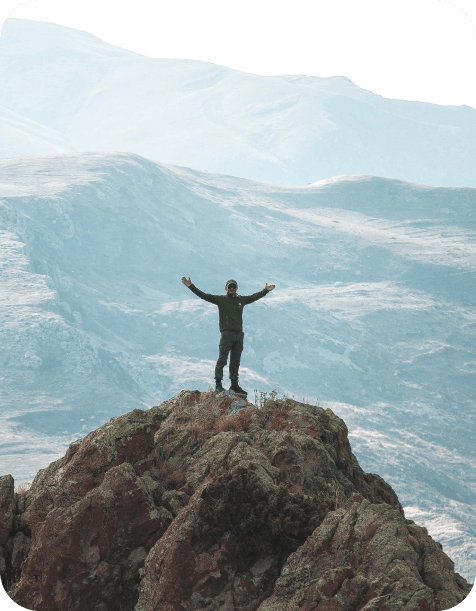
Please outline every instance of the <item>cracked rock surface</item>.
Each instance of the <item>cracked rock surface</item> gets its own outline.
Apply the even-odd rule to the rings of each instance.
[[[343,507],[329,513],[321,524],[298,550],[289,557],[275,586],[273,594],[259,607],[259,611],[330,609],[334,610],[355,609],[399,609],[407,611],[419,609],[448,609],[460,603],[466,587],[461,578],[455,574],[453,563],[424,529],[407,520],[396,510],[385,504],[371,504],[359,494],[353,494]]]
[[[472,587],[454,571],[454,563],[425,530],[406,518],[394,490],[380,476],[363,472],[351,450],[345,423],[331,411],[287,399],[266,401],[261,410],[246,400],[237,413],[230,409],[236,398],[210,392],[182,391],[179,395],[147,411],[136,410],[112,420],[71,445],[64,457],[38,473],[29,491],[15,494],[12,476],[0,477],[0,570],[5,588],[18,605],[38,611],[177,611],[201,609],[227,611],[311,611],[438,611],[454,607],[466,597]]]

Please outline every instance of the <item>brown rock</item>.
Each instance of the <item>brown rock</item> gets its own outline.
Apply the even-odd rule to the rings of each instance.
[[[454,563],[443,551],[441,545],[430,537],[426,529],[411,522],[406,525],[410,534],[409,539],[412,544],[414,539],[418,542],[416,549],[419,555],[417,567],[424,583],[434,591],[436,609],[449,609],[459,603],[470,591],[467,583],[454,569]]]
[[[0,575],[4,576],[3,575],[5,572],[6,568],[6,564],[3,553],[3,549],[0,545]]]
[[[201,539],[197,532],[201,522],[200,509],[204,501],[202,496],[208,485],[204,483],[197,490],[188,504],[175,519],[171,526],[150,552],[143,570],[139,601],[134,611],[177,611],[201,609],[219,609],[225,611],[235,611],[256,609],[262,600],[271,593],[272,587],[278,575],[281,562],[279,556],[271,553],[262,558],[253,558],[248,564],[239,552],[236,536],[227,531],[216,538]]]
[[[329,410],[285,400],[268,400],[261,411],[247,401],[237,414],[228,414],[233,398],[212,393],[184,392],[149,411],[137,410],[114,419],[71,445],[64,457],[38,473],[30,489],[12,506],[13,480],[6,478],[0,492],[0,532],[6,533],[0,565],[14,582],[9,593],[21,606],[39,611],[166,611],[204,609],[211,611],[299,610],[340,611],[438,611],[458,604],[471,588],[455,571],[452,562],[424,530],[406,519],[394,490],[378,475],[363,472],[351,450],[345,423]]]
[[[13,588],[9,595],[19,604],[37,611],[80,611],[97,608],[102,610],[133,609],[137,593],[138,569],[152,546],[171,522],[172,516],[163,508],[157,509],[150,493],[141,478],[137,477],[129,462],[110,468],[100,486],[90,491],[85,497],[69,507],[52,509],[34,532],[31,552],[24,564],[21,580]]]
[[[15,503],[14,500],[14,481],[11,475],[0,476],[0,576],[5,587],[8,587],[12,581],[12,572],[10,567],[11,547],[11,533],[13,524]]]
[[[64,508],[74,504],[92,489],[100,485],[107,471],[112,467],[128,461],[133,464],[150,452],[154,445],[154,435],[167,415],[167,406],[163,406],[145,411],[136,409],[129,413],[112,419],[100,428],[90,433],[83,439],[72,443],[64,457],[54,462],[46,469],[39,471],[26,495],[26,502],[28,513],[37,515],[40,519],[44,517],[54,508]]]
[[[284,481],[296,491],[302,491],[307,494],[316,494],[322,503],[330,510],[343,503],[353,492],[357,491],[370,501],[376,503],[387,503],[397,508],[403,516],[403,510],[393,489],[378,475],[364,473],[352,452],[348,438],[348,432],[344,421],[329,410],[317,406],[305,405],[288,399],[284,402],[266,401],[263,411],[265,422],[264,430],[255,436],[255,443],[269,459],[272,465],[278,468],[280,472],[279,481]]]
[[[13,520],[13,514],[15,505],[14,498],[14,481],[12,475],[6,475],[1,477],[0,478],[0,546],[5,544],[12,528]]]
[[[21,570],[21,566],[23,562],[27,557],[29,553],[30,549],[30,538],[20,531],[18,531],[15,535],[13,539],[13,546],[11,562],[12,568],[16,579],[20,576]]]
[[[418,527],[411,527],[411,534],[406,521],[396,509],[384,504],[375,505],[358,495],[353,495],[344,507],[329,513],[321,524],[298,550],[289,557],[276,584],[273,594],[259,607],[259,611],[292,611],[305,610],[331,611],[372,610],[389,611],[393,609],[431,611],[451,608],[463,600],[471,588],[457,579],[450,561],[434,541]],[[423,550],[421,557],[414,549],[414,542],[410,537],[417,539]]]

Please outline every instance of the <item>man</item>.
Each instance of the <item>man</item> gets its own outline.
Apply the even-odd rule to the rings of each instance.
[[[219,325],[221,336],[219,347],[219,355],[215,370],[216,392],[225,391],[222,385],[223,369],[227,362],[230,351],[229,377],[231,381],[230,389],[237,393],[248,394],[238,385],[238,380],[240,361],[243,345],[242,315],[244,306],[261,298],[274,289],[276,285],[268,285],[261,291],[249,296],[241,296],[236,293],[238,286],[236,280],[228,280],[225,287],[226,295],[213,295],[204,293],[196,287],[189,278],[182,277],[182,282],[194,293],[201,298],[218,306],[219,314]]]

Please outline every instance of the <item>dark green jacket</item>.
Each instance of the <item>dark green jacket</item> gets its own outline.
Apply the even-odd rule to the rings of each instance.
[[[220,332],[226,330],[243,331],[242,316],[244,306],[257,300],[263,297],[269,292],[266,288],[252,295],[247,296],[243,296],[236,294],[232,297],[228,292],[224,295],[218,295],[206,294],[200,290],[192,283],[189,288],[194,293],[202,299],[218,306],[219,312],[219,324]]]

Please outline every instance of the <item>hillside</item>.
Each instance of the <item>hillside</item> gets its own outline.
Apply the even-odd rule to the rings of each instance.
[[[0,570],[9,595],[21,606],[38,611],[79,611],[90,609],[133,611],[213,609],[250,611],[336,609],[343,611],[380,609],[439,611],[452,608],[466,597],[472,587],[454,571],[454,564],[424,529],[406,518],[394,490],[378,475],[363,472],[351,450],[345,423],[330,410],[274,397],[257,406],[240,398],[199,391],[184,391],[152,410],[136,410],[114,419],[70,445],[66,455],[39,472],[27,493],[14,493],[12,476],[0,477]]]
[[[21,116],[26,124],[20,139],[17,131],[0,127],[2,138],[0,153],[3,157],[49,154],[56,152],[84,151],[129,152],[162,162],[282,185],[301,185],[339,175],[373,175],[438,186],[476,186],[476,110],[466,106],[455,107],[388,99],[359,88],[345,77],[259,76],[200,61],[167,59],[152,59],[112,46],[86,33],[52,24],[11,18],[6,20],[0,40],[0,105]],[[38,124],[47,132],[41,148],[38,133]]]

